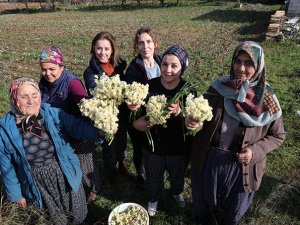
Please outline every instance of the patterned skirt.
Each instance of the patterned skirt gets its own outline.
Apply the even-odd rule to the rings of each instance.
[[[83,175],[83,184],[88,191],[91,192],[91,191],[97,193],[100,191],[100,174],[99,167],[97,163],[96,154],[96,145],[93,143],[86,141],[79,143],[72,145],[80,161],[80,165]]]
[[[86,198],[82,184],[77,192],[72,191],[63,174],[61,169],[56,160],[53,161],[45,165],[32,167],[32,173],[40,191],[44,207],[48,210],[51,219],[55,224],[60,225],[75,224],[79,224],[83,222],[86,217],[87,212]]]

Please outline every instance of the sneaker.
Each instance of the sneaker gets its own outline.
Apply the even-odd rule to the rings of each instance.
[[[154,202],[150,202],[149,200],[148,205],[148,213],[150,217],[154,216],[156,214],[158,201]]]
[[[172,196],[175,201],[177,202],[180,207],[184,208],[185,206],[185,202],[184,198],[182,194],[177,194],[179,195],[174,195]]]

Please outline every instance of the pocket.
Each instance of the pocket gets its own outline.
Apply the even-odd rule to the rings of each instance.
[[[263,159],[257,162],[253,165],[253,170],[254,180],[260,184],[264,173],[265,172],[266,160],[266,155]]]

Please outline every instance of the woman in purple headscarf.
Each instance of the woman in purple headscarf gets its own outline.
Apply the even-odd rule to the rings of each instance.
[[[54,107],[59,108],[72,115],[78,118],[82,117],[78,104],[82,98],[87,98],[88,96],[86,91],[80,79],[68,71],[64,66],[63,56],[61,50],[55,46],[49,46],[41,52],[39,57],[41,69],[41,77],[39,85],[41,90],[42,102],[48,103]],[[88,204],[96,200],[96,195],[100,190],[100,175],[98,166],[96,160],[96,145],[86,140],[80,140],[72,139],[71,144],[80,160],[81,166],[83,173],[83,183],[85,188],[88,193]]]
[[[177,102],[169,105],[168,110],[171,117],[167,121],[165,126],[157,125],[151,126],[144,116],[138,119],[133,122],[133,127],[139,131],[144,132],[141,138],[142,151],[146,176],[146,189],[148,193],[148,214],[153,217],[156,213],[159,199],[164,186],[164,174],[167,170],[169,174],[171,196],[180,207],[185,207],[185,201],[182,194],[184,186],[184,177],[190,140],[185,135],[184,120],[178,100]],[[179,45],[173,45],[163,53],[161,67],[160,65],[161,76],[148,81],[149,87],[149,95],[165,95],[168,100],[176,95],[184,85],[187,82],[183,80],[182,76],[188,65],[188,55],[185,49]],[[150,132],[153,140],[153,145],[149,145],[145,132]]]
[[[239,44],[235,50],[232,59],[229,77],[221,77],[213,82],[205,95],[213,109],[213,120],[204,122],[202,130],[193,139],[191,163],[192,167],[192,194],[197,224],[208,224],[210,219],[217,218],[221,220],[219,224],[232,225],[237,224],[247,210],[252,200],[254,193],[260,186],[266,162],[266,155],[283,143],[285,136],[281,109],[278,101],[270,86],[266,81],[266,74],[263,49],[258,43],[246,41]],[[186,118],[186,127],[191,130],[199,127],[199,123],[191,118]]]

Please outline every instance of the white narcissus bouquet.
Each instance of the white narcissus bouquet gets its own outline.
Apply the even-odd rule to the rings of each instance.
[[[118,116],[119,111],[116,105],[111,101],[104,100],[93,98],[89,99],[82,99],[79,106],[80,110],[84,116],[88,117],[89,118],[94,122],[94,126],[104,131],[105,133],[105,139],[109,141],[110,142],[112,141],[115,133],[117,132],[118,128]]]
[[[148,121],[149,121],[151,126],[154,125],[159,125],[166,126],[166,122],[170,117],[170,116],[167,110],[166,111],[167,99],[164,95],[157,95],[155,96],[151,96],[148,101],[146,105],[146,117]]]
[[[132,106],[135,105],[136,107],[136,109],[131,109],[130,117],[134,117],[133,118],[134,121],[136,117],[141,111],[141,110],[140,106],[145,104],[145,100],[148,94],[149,86],[148,84],[145,85],[140,83],[134,82],[131,84],[126,85],[125,90],[124,97],[126,102],[128,106]]]
[[[167,103],[167,98],[163,95],[157,95],[155,96],[151,96],[148,101],[146,105],[146,120],[150,122],[150,126],[155,125],[161,125],[165,128],[167,120],[171,117],[166,109]],[[152,147],[152,151],[154,151],[154,145],[152,137],[150,131],[146,131],[146,133],[149,143]]]
[[[116,75],[111,78],[104,74],[103,74],[98,81],[97,78],[95,81],[97,85],[91,92],[94,98],[88,99],[82,99],[79,105],[80,110],[84,116],[88,117],[94,122],[94,126],[104,131],[105,133],[105,139],[111,143],[118,128],[118,114],[119,112],[118,107],[124,100],[124,94],[126,86],[125,82],[121,81],[119,75]]]
[[[96,79],[95,81],[97,85],[96,86],[92,91],[91,89],[91,93],[93,96],[95,98],[103,100],[113,101],[118,105],[120,105],[124,100],[124,93],[127,85],[126,82],[120,80],[120,76],[118,74],[112,77],[108,77],[105,73],[99,78],[101,79]]]
[[[145,100],[148,94],[149,86],[148,84],[145,85],[140,83],[134,82],[133,83],[126,86],[125,91],[125,102],[129,105],[135,104],[139,105],[143,105],[145,104]]]
[[[210,107],[208,102],[202,95],[198,97],[196,97],[192,94],[191,93],[186,97],[185,116],[186,116],[190,117],[202,123],[205,121],[210,121],[213,117],[212,111],[212,107]],[[200,129],[201,128],[192,131],[189,131],[188,134],[190,134],[194,136]]]

